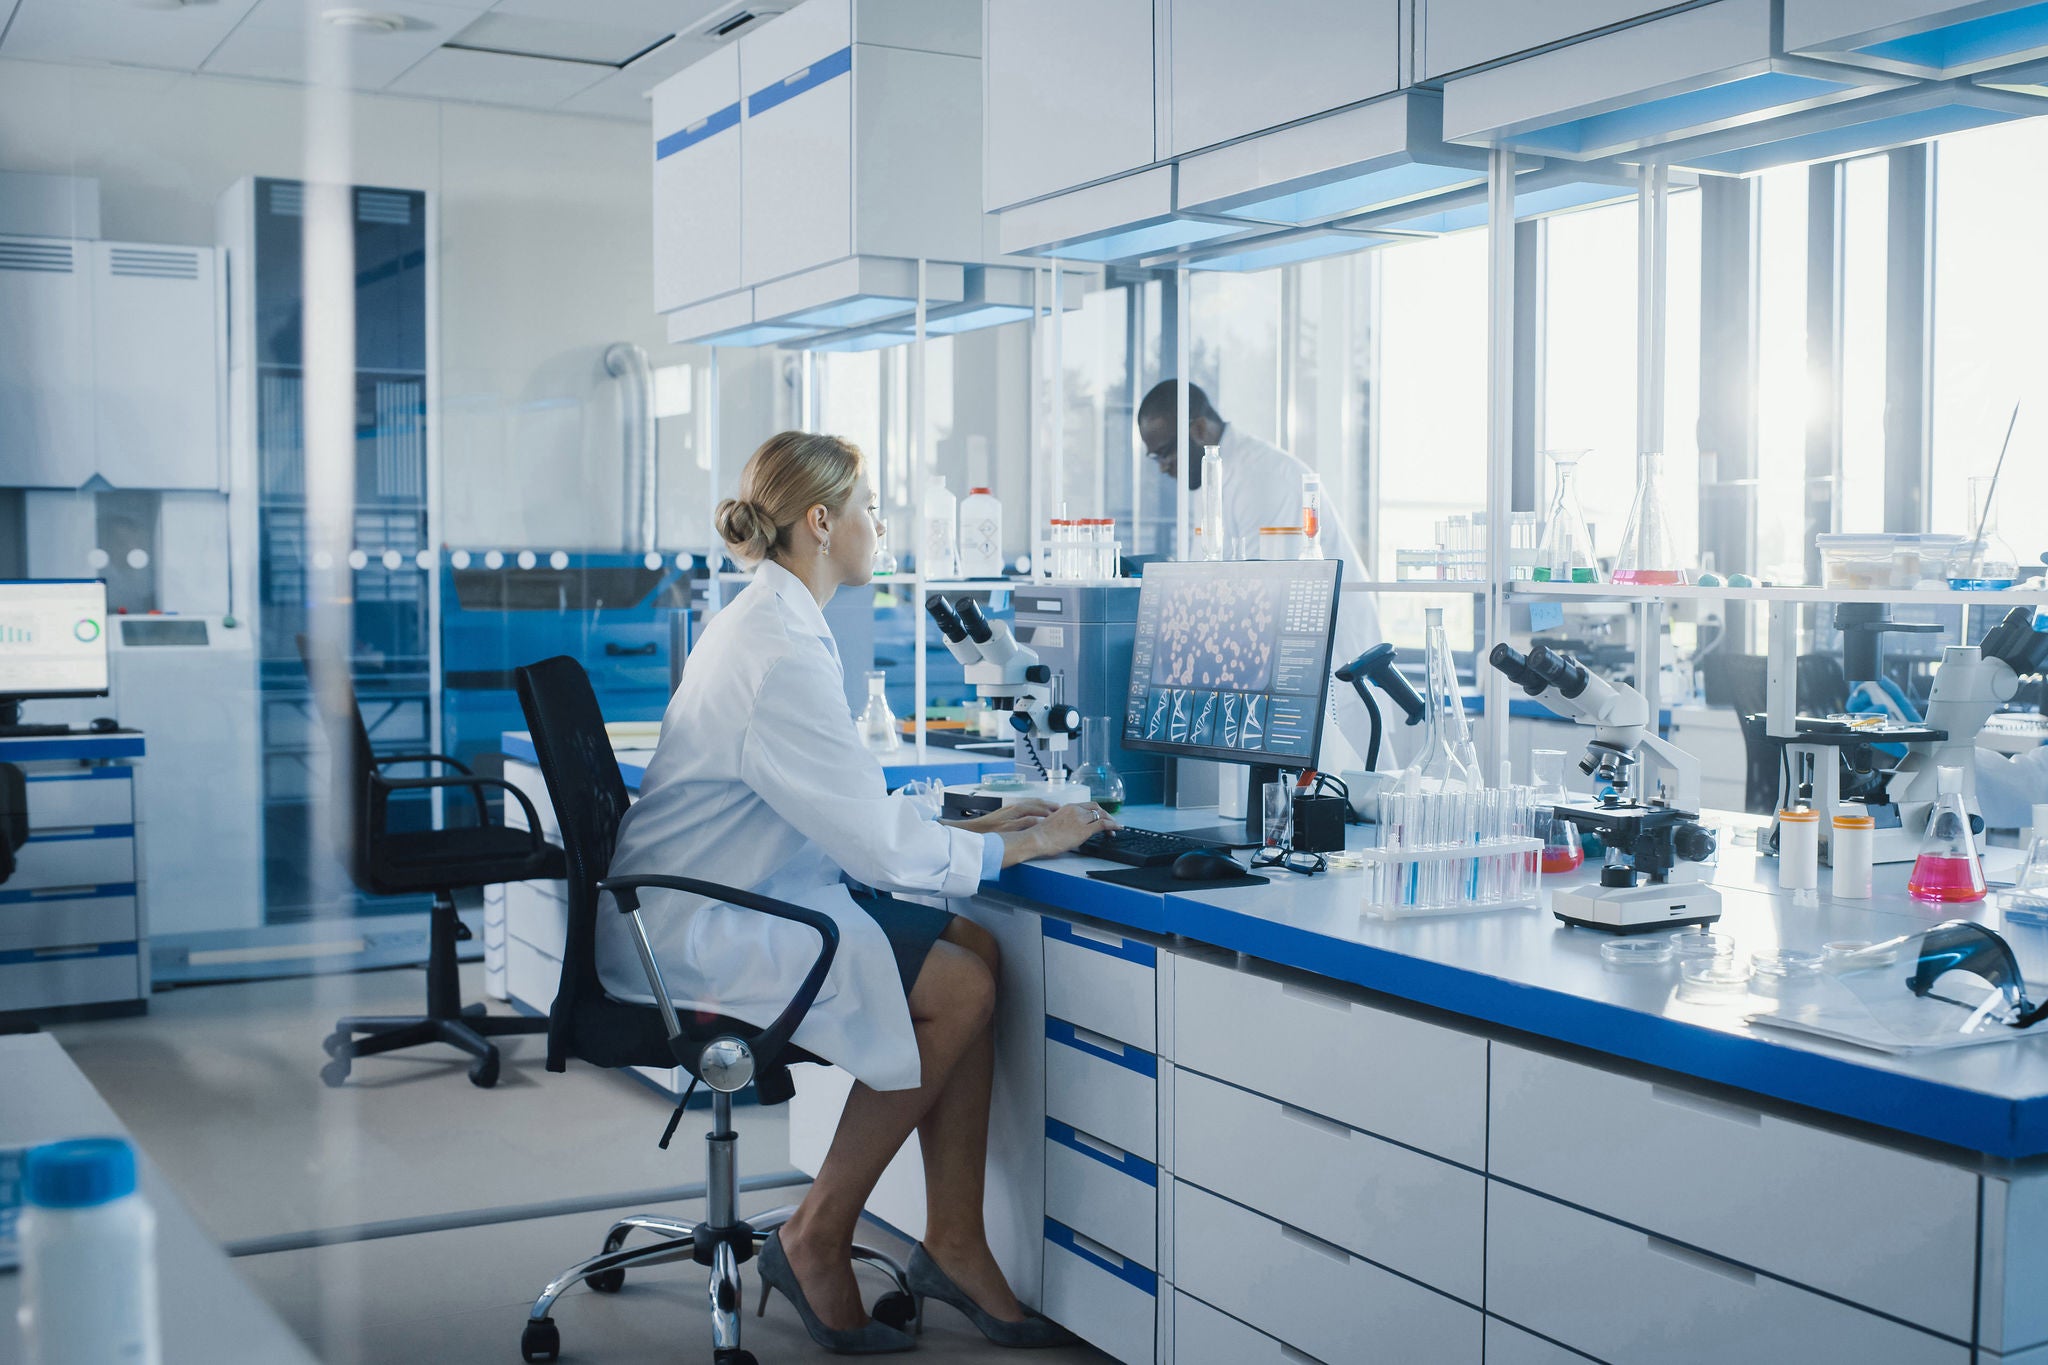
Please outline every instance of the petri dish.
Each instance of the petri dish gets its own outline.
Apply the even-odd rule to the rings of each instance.
[[[1668,938],[1619,938],[1602,943],[1600,951],[1605,965],[1616,968],[1633,968],[1659,966],[1669,963],[1674,958],[1675,948]]]
[[[1766,975],[1785,978],[1811,977],[1820,974],[1825,958],[1822,952],[1784,948],[1757,951],[1752,958],[1753,971],[1760,976]]]
[[[1679,960],[1727,958],[1733,956],[1736,946],[1734,939],[1728,935],[1695,927],[1671,933],[1668,938]]]
[[[1698,957],[1680,960],[1681,997],[1694,1001],[1717,1002],[1743,999],[1748,995],[1752,976],[1751,966],[1747,958],[1730,955],[1723,957]]]
[[[1823,944],[1823,969],[1827,971],[1841,971],[1881,966],[1897,961],[1897,948],[1890,948],[1879,954],[1873,954],[1870,950],[1877,946],[1872,941],[1858,940],[1836,940]]]

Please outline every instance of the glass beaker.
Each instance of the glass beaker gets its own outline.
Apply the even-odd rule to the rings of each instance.
[[[1600,582],[1595,546],[1578,499],[1576,480],[1577,465],[1586,450],[1552,450],[1543,452],[1553,469],[1553,497],[1534,572],[1536,582]]]
[[[1908,890],[1913,899],[1939,903],[1980,901],[1986,895],[1986,885],[1961,791],[1962,769],[1943,765],[1937,772],[1938,793],[1918,855],[1909,877]]]
[[[1072,779],[1087,788],[1090,799],[1108,813],[1116,814],[1126,797],[1124,785],[1110,762],[1113,731],[1110,716],[1091,716],[1083,719],[1079,765]]]
[[[1664,507],[1663,490],[1663,454],[1649,451],[1638,456],[1635,498],[1612,576],[1615,584],[1680,585],[1690,582]]]
[[[1536,803],[1533,834],[1543,840],[1539,866],[1542,873],[1555,874],[1575,871],[1583,865],[1584,853],[1582,838],[1576,825],[1555,816],[1553,807],[1569,801],[1569,793],[1564,785],[1565,751],[1538,748],[1531,753],[1532,798]]]
[[[1426,679],[1427,731],[1420,750],[1408,769],[1418,774],[1424,790],[1477,789],[1482,785],[1452,654],[1443,623],[1443,609],[1426,607]]]
[[[1325,557],[1320,538],[1324,492],[1321,477],[1312,471],[1303,475],[1301,481],[1301,498],[1302,502],[1301,529],[1303,544],[1299,557],[1303,559],[1318,560]]]
[[[1955,551],[1948,565],[1947,580],[1951,588],[2000,590],[2011,587],[2018,577],[2018,558],[2012,546],[1999,534],[1993,500],[1994,480],[1988,476],[1969,479],[1971,537]]]
[[[1201,514],[1200,525],[1202,536],[1200,553],[1202,558],[1211,561],[1223,561],[1232,557],[1234,547],[1230,545],[1223,515],[1221,460],[1219,447],[1214,446],[1203,447],[1200,469]]]
[[[902,746],[902,739],[897,720],[886,699],[886,673],[877,670],[866,673],[868,692],[866,704],[857,721],[857,727],[864,745],[878,757],[894,755]]]

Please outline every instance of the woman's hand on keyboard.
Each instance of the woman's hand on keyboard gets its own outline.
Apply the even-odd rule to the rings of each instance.
[[[1031,859],[1055,856],[1074,850],[1095,834],[1120,827],[1113,817],[1091,802],[1064,805],[1029,829],[1003,835],[1005,843],[1003,866]]]

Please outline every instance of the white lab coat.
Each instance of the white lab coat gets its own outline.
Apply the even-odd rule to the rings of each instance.
[[[2022,829],[2032,826],[2032,806],[2038,803],[2048,803],[2048,746],[2043,746],[2011,756],[1980,747],[1975,750],[1975,796],[1988,827]],[[2036,830],[2039,835],[2048,831]]]
[[[1223,509],[1226,545],[1236,545],[1244,556],[1256,554],[1262,527],[1300,525],[1302,518],[1301,481],[1310,469],[1289,453],[1226,424],[1218,448],[1223,474]],[[1331,668],[1343,665],[1380,641],[1382,635],[1371,595],[1359,592],[1342,592],[1332,646]],[[1327,731],[1319,765],[1330,771],[1361,764],[1370,740],[1370,719],[1349,685],[1331,681],[1332,713],[1352,755],[1333,755]],[[1370,569],[1326,496],[1321,541],[1325,556],[1343,560],[1343,582],[1369,581]],[[1403,722],[1396,709],[1386,725],[1389,733]],[[1387,767],[1391,756],[1383,739],[1381,765]]]
[[[907,798],[887,794],[882,769],[858,738],[845,696],[836,646],[817,602],[795,575],[769,561],[737,597],[713,617],[693,649],[635,803],[622,820],[611,873],[655,872],[706,879],[823,910],[841,927],[840,947],[819,997],[793,1037],[797,1045],[830,1060],[876,1089],[908,1089],[920,1083],[919,1059],[905,996],[888,940],[877,923],[852,901],[841,872],[877,889],[957,898],[973,894],[985,870],[986,836],[938,824]],[[818,950],[818,935],[803,925],[669,891],[642,892],[643,917],[669,993],[680,1004],[767,1026],[795,993]],[[626,921],[605,897],[597,934],[598,974],[607,991],[622,1000],[653,1001]]]

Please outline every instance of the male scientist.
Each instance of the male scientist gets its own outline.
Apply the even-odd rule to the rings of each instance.
[[[1200,386],[1187,385],[1190,442],[1198,452],[1211,445],[1218,449],[1222,474],[1223,544],[1232,556],[1255,554],[1263,527],[1300,525],[1302,520],[1302,478],[1313,472],[1296,457],[1224,421]],[[1165,475],[1173,479],[1184,465],[1190,491],[1201,490],[1201,456],[1182,461],[1177,438],[1177,382],[1168,379],[1151,388],[1137,408],[1137,428],[1147,453]],[[1338,737],[1327,726],[1319,767],[1331,772],[1360,767],[1369,745],[1370,720],[1349,687],[1331,683]],[[1342,592],[1331,655],[1333,668],[1355,658],[1382,638],[1370,593]],[[1371,578],[1367,563],[1326,498],[1321,520],[1321,543],[1325,557],[1343,560],[1342,582],[1364,582]],[[1351,752],[1337,750],[1331,739],[1336,738]],[[1384,745],[1380,765],[1387,766],[1390,760]]]

